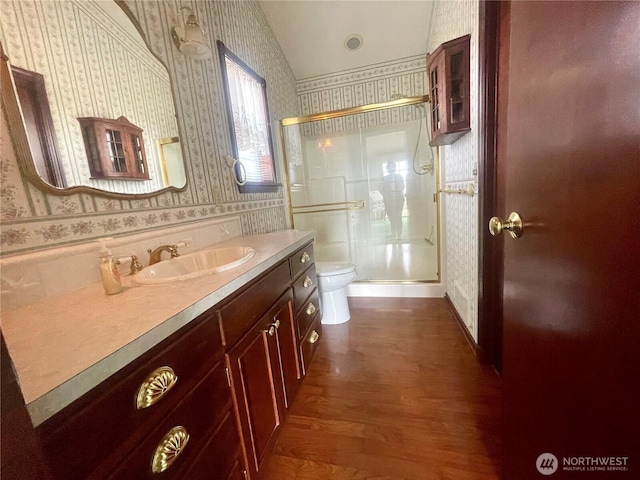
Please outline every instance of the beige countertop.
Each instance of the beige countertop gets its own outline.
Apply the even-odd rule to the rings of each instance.
[[[143,286],[132,285],[130,278],[123,277],[123,292],[109,296],[105,295],[101,282],[49,298],[41,302],[2,312],[2,330],[17,373],[22,392],[34,425],[38,425],[145,352],[313,239],[313,233],[288,230],[266,234],[238,237],[215,246],[250,246],[256,250],[254,257],[244,264],[228,271],[170,284]]]

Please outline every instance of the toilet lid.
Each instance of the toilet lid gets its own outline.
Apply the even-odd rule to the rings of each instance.
[[[343,274],[350,273],[355,271],[355,265],[350,263],[344,262],[316,262],[316,272],[318,276],[322,276]]]

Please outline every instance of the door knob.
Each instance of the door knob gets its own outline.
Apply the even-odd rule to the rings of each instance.
[[[506,222],[498,217],[492,217],[489,221],[489,230],[492,236],[497,236],[501,234],[503,230],[507,230],[514,239],[522,236],[524,228],[524,224],[519,214],[515,212],[511,212]]]

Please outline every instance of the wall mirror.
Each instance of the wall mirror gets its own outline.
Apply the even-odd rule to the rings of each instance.
[[[137,23],[126,6],[120,1],[67,0],[44,2],[37,0],[4,1],[0,23],[3,54],[3,99],[22,172],[39,187],[53,194],[94,193],[110,196],[150,196],[166,190],[185,190],[187,178],[170,78],[166,67],[149,49]],[[92,127],[90,136],[86,118],[97,120],[90,125],[107,125],[103,127]],[[98,175],[95,165],[99,160],[103,164]],[[128,128],[114,128],[118,123]],[[132,172],[132,167],[142,171]]]

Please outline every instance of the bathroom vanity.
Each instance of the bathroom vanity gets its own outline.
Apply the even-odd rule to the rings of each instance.
[[[256,479],[311,361],[322,333],[313,251],[313,235],[308,232],[287,231],[232,239],[224,245],[249,245],[257,251],[255,257],[233,271],[167,285],[128,287],[122,294],[89,298],[97,289],[89,289],[8,312],[10,327],[19,315],[48,313],[59,323],[59,303],[77,296],[76,308],[85,309],[87,321],[112,322],[110,328],[96,324],[96,334],[129,337],[118,328],[124,317],[134,322],[146,309],[151,317],[164,309],[166,318],[129,341],[95,363],[72,367],[80,372],[48,391],[46,386],[29,385],[30,370],[37,370],[37,366],[23,364],[30,355],[9,327],[9,344],[21,381],[26,384],[28,406],[54,479],[91,478],[138,479],[149,478],[177,478]],[[58,346],[58,352],[66,349],[69,364],[78,363],[73,347],[79,340],[72,335],[67,345]],[[30,402],[31,389],[46,389],[41,396]],[[3,332],[8,320],[3,318]]]

